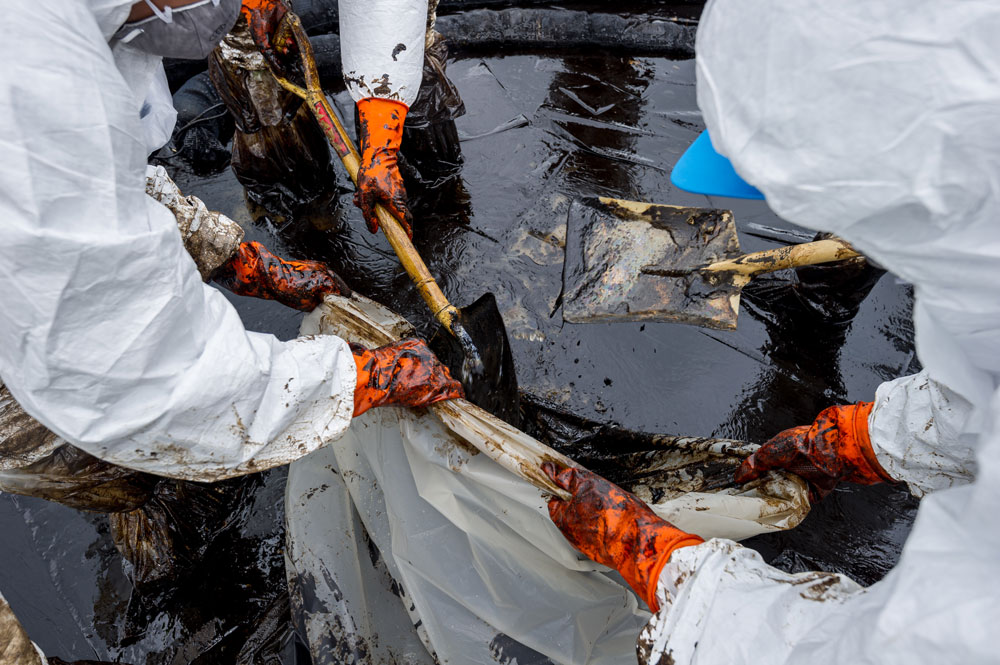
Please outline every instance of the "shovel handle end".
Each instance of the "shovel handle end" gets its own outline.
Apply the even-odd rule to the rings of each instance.
[[[707,272],[731,272],[749,279],[754,276],[784,269],[838,261],[862,256],[850,244],[838,238],[822,240],[748,254],[737,258],[714,263],[701,269]]]

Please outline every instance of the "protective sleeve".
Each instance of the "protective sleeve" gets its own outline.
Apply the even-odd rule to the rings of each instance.
[[[726,663],[761,662],[786,663],[789,646],[801,641],[826,613],[860,591],[861,587],[842,575],[823,573],[786,574],[765,564],[758,553],[729,540],[713,539],[700,545],[676,550],[661,573],[656,595],[660,610],[651,619],[640,635],[637,646],[639,661],[642,665],[683,664],[696,662]],[[763,630],[771,633],[767,639],[749,639]],[[742,605],[751,609],[744,612],[733,612]],[[776,645],[781,645],[783,651],[775,652]]]
[[[756,663],[830,665],[846,663],[993,662],[996,656],[992,633],[1000,618],[995,585],[986,581],[996,576],[1000,536],[995,529],[987,528],[1000,504],[1000,467],[995,463],[977,483],[940,491],[925,498],[899,564],[881,581],[865,589],[843,575],[814,572],[790,575],[765,564],[758,553],[721,538],[675,551],[661,573],[657,593],[660,610],[641,632],[637,647],[642,665],[748,665]],[[989,453],[1000,454],[1000,438],[993,436]]]
[[[975,446],[976,437],[962,431],[970,416],[971,406],[969,402],[944,385],[931,378],[926,370],[918,374],[883,383],[876,392],[875,405],[869,417],[868,427],[873,450],[882,468],[893,478],[907,483],[912,493],[919,497],[936,490],[971,482],[976,475]]]
[[[326,336],[281,342],[272,336],[247,332],[236,312],[221,293],[204,283],[183,245],[173,213],[145,194],[145,152],[137,102],[119,73],[91,12],[76,0],[16,0],[7,19],[20,39],[0,43],[0,135],[4,158],[0,173],[0,278],[4,284],[0,328],[0,375],[24,410],[74,445],[104,460],[133,469],[194,480],[214,480],[289,462],[325,444],[344,431],[351,420],[356,369],[350,349],[340,338]]]
[[[410,106],[416,98],[421,84],[428,8],[428,0],[339,0],[341,47],[344,80],[354,100],[372,97],[396,100]]]

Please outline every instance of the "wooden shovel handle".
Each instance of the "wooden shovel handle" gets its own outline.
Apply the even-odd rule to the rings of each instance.
[[[750,277],[783,269],[832,262],[862,256],[846,242],[838,238],[833,238],[748,254],[734,259],[717,262],[701,269],[705,271],[724,271]]]
[[[459,314],[457,308],[450,304],[400,224],[393,215],[380,205],[376,205],[376,211],[383,233],[394,250],[401,263],[413,281],[417,289],[437,320],[453,333]]]
[[[301,88],[274,72],[274,76],[283,87],[305,100],[328,140],[333,147],[355,185],[360,165],[359,153],[327,99],[321,88],[312,47],[297,15],[289,11],[282,20],[282,28],[291,32],[299,49],[307,88]],[[381,205],[376,205],[376,214],[384,234],[403,266],[436,319],[455,335],[459,312],[447,299],[397,219]]]

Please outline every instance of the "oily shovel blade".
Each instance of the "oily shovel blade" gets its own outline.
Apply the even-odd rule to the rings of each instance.
[[[487,293],[470,305],[459,309],[460,321],[471,339],[482,362],[482,371],[472,374],[461,372],[466,359],[466,351],[451,333],[439,327],[430,341],[430,347],[456,378],[460,377],[468,400],[499,418],[516,427],[519,419],[519,394],[512,353],[504,322],[493,294]]]
[[[702,273],[698,268],[718,261],[738,257],[740,252],[733,214],[726,210],[684,207],[627,201],[602,197],[589,197],[572,201],[568,215],[562,301],[564,321],[575,323],[626,321],[670,321],[728,330],[735,329],[741,284],[736,284],[724,273]]]

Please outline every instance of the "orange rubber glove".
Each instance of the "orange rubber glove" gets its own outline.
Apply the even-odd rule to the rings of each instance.
[[[571,544],[594,561],[618,570],[629,585],[654,612],[659,610],[655,595],[660,573],[674,551],[679,548],[704,542],[701,537],[681,531],[658,516],[640,499],[600,476],[584,469],[566,468],[559,471],[554,463],[545,463],[542,470],[558,485],[574,495],[568,502],[554,497],[548,504],[550,517]]]
[[[248,25],[254,41],[273,69],[278,72],[283,71],[282,59],[287,59],[296,49],[291,33],[285,34],[276,40],[275,34],[282,19],[289,10],[287,6],[280,0],[242,0],[241,14]]]
[[[378,98],[366,98],[357,102],[360,126],[361,160],[354,203],[360,208],[371,233],[378,233],[379,223],[374,207],[380,203],[399,220],[407,235],[412,239],[412,216],[407,206],[407,198],[402,177],[398,169],[397,156],[401,144],[404,123],[408,108],[404,103]]]
[[[274,300],[293,308],[304,311],[310,311],[316,307],[327,293],[350,296],[351,290],[342,279],[322,262],[314,261],[286,261],[276,256],[258,242],[240,243],[235,254],[212,275],[214,281],[236,294]]]
[[[424,341],[412,338],[370,350],[356,344],[350,344],[357,368],[357,381],[354,396],[355,406],[353,416],[357,417],[371,408],[389,405],[411,407],[423,407],[439,401],[465,396],[461,384],[453,379],[447,367],[440,362]]]
[[[795,427],[779,433],[743,462],[737,471],[735,480],[740,483],[748,482],[774,469],[782,469],[796,474],[809,481],[814,498],[821,498],[830,492],[838,482],[844,481],[867,485],[893,480],[879,464],[872,448],[868,432],[868,419],[873,402],[860,402],[854,405],[829,407],[820,413],[812,425]]]

